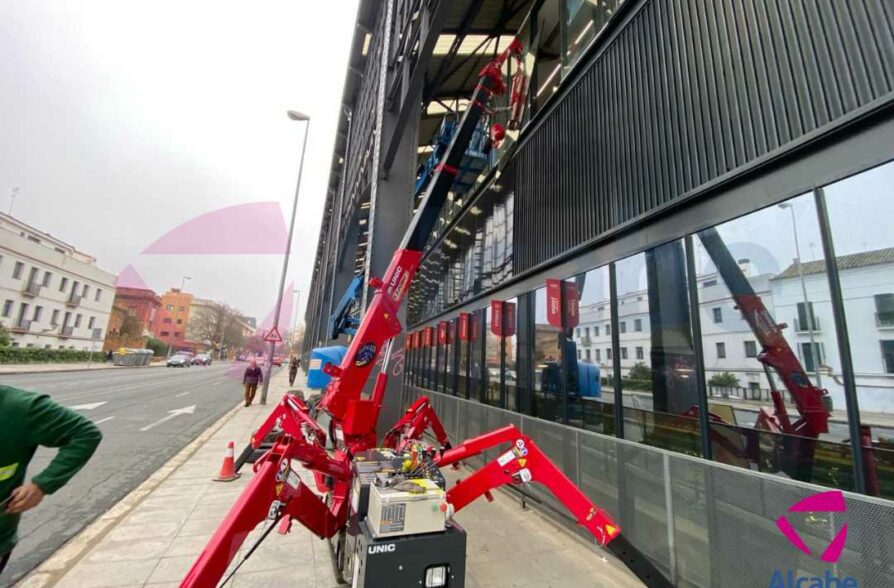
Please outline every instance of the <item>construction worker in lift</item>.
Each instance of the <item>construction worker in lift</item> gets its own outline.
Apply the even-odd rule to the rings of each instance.
[[[49,396],[0,385],[0,575],[8,562],[17,540],[17,528],[22,513],[37,506],[47,494],[52,494],[67,483],[89,460],[102,438],[100,430],[88,419],[52,401]],[[44,470],[26,482],[26,469],[39,446],[58,448],[58,453]]]

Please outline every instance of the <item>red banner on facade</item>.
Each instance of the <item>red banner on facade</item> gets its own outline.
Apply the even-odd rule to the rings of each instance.
[[[514,336],[516,332],[516,302],[503,302],[503,310],[504,336],[509,337]]]
[[[577,284],[571,281],[564,282],[565,312],[565,328],[572,329],[578,326],[579,322],[579,292]]]
[[[546,279],[547,307],[547,320],[550,325],[559,328],[563,327],[562,321],[561,302],[561,281],[554,279]]]
[[[502,337],[503,335],[503,301],[499,300],[491,300],[491,323],[490,327],[493,334]]]
[[[413,348],[413,342],[414,334],[411,332],[407,332],[405,338],[405,342],[404,346],[406,351],[412,350]]]
[[[549,278],[546,282],[547,294],[547,320],[550,325],[560,328],[575,328],[579,323],[579,293],[577,284],[571,281],[562,281]],[[564,291],[564,314],[562,310],[562,306],[563,289]]]
[[[432,346],[433,340],[433,327],[426,327],[424,331],[424,347],[428,347]]]
[[[440,321],[438,325],[438,341],[441,346],[447,343],[447,321]]]
[[[470,334],[470,317],[469,313],[460,313],[459,318],[459,339],[462,341],[468,341],[471,339]]]
[[[448,344],[454,344],[456,339],[456,321],[452,320],[447,321],[447,326],[446,335]]]

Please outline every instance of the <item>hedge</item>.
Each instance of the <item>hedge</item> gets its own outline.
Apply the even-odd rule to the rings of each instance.
[[[8,347],[0,347],[0,364],[59,363],[80,363],[90,361],[91,352],[86,350],[27,348],[6,346]],[[105,362],[105,354],[100,351],[93,351],[92,362]]]

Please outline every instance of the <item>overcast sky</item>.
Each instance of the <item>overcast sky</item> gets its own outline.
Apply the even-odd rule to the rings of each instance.
[[[230,1],[31,0],[0,3],[0,207],[6,213],[13,185],[20,189],[12,214],[98,258],[99,267],[117,274],[130,263],[156,292],[178,286],[182,275],[193,276],[186,289],[199,296],[223,300],[260,319],[273,307],[281,263],[281,256],[147,256],[139,253],[159,237],[187,220],[228,205],[275,200],[281,204],[285,223],[290,214],[303,128],[285,117],[286,109],[299,109],[313,117],[289,277],[302,291],[302,317],[316,244],[357,1],[324,2],[293,0],[250,3]]]

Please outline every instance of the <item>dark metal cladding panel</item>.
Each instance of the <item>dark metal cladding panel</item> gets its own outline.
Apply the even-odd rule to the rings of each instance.
[[[524,138],[517,154],[513,244],[513,275],[554,260],[573,248],[599,238],[622,223],[647,218],[652,211],[713,180],[773,152],[783,150],[805,135],[824,128],[832,129],[844,116],[876,100],[894,97],[894,10],[889,0],[754,0],[748,3],[717,0],[627,0],[635,4],[615,35],[610,30],[568,89]]]

